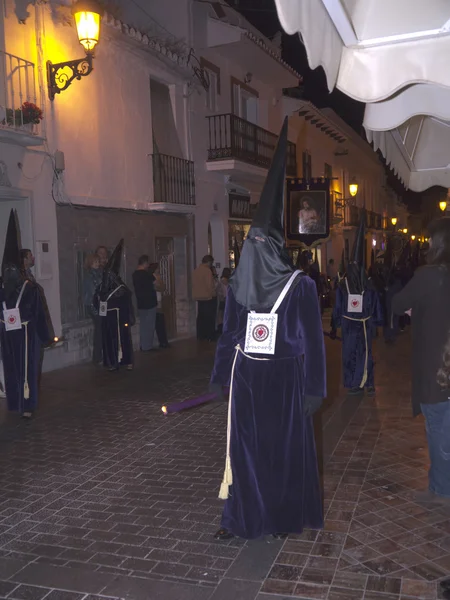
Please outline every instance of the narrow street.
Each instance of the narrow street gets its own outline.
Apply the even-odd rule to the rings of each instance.
[[[326,339],[329,368],[329,396],[316,428],[325,489],[326,530],[290,536],[285,542],[272,540],[215,542],[211,536],[219,526],[222,502],[217,499],[225,452],[226,405],[212,404],[169,416],[162,415],[160,405],[199,394],[206,389],[213,358],[213,347],[186,340],[156,355],[138,355],[135,371],[112,374],[86,365],[43,375],[41,408],[34,422],[26,423],[2,410],[0,433],[0,597],[18,600],[82,600],[125,598],[131,600],[278,600],[291,597],[326,600],[436,600],[439,579],[450,574],[450,509],[412,502],[413,491],[426,487],[428,458],[422,418],[412,420],[409,396],[409,334],[405,332],[394,347],[386,347],[379,338],[376,345],[377,398],[347,399],[340,385],[340,344]]]

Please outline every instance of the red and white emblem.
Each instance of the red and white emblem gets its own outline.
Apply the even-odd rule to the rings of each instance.
[[[361,305],[360,304],[359,300],[355,299],[354,300],[353,298],[352,303],[353,308],[357,308]]]
[[[15,325],[17,321],[17,319],[15,315],[11,314],[10,316],[9,314],[7,321],[9,325]]]
[[[252,335],[255,341],[259,342],[263,342],[268,339],[269,334],[269,330],[267,326],[262,324],[258,324],[253,330],[253,331]]]

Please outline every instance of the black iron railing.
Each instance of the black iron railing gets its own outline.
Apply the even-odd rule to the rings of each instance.
[[[209,137],[208,162],[233,158],[264,168],[269,168],[277,141],[278,136],[233,114],[221,114],[207,117],[209,122]],[[295,144],[288,142],[287,168],[286,172],[288,176],[296,176],[297,172],[296,159],[296,148]]]
[[[163,154],[152,154],[153,174],[154,196],[154,202],[187,205],[195,205],[195,189],[194,162]]]

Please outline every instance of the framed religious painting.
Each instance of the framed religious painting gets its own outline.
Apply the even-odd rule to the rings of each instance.
[[[302,179],[296,178],[287,180],[287,186],[285,216],[285,233],[288,246],[296,246],[303,244],[308,247],[312,246],[315,242],[328,238],[330,233],[330,179]]]

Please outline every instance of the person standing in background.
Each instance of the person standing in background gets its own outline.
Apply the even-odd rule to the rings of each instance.
[[[214,341],[215,337],[215,333],[217,305],[217,300],[216,283],[214,278],[213,269],[214,259],[210,254],[203,257],[202,262],[195,270],[192,277],[192,291],[193,299],[197,301],[198,308],[197,319],[197,340],[203,340]]]
[[[27,279],[35,284],[36,282],[35,278],[31,270],[35,265],[35,259],[30,249],[22,249],[20,253],[23,266]]]
[[[93,342],[93,360],[94,364],[102,364],[103,359],[102,348],[102,333],[101,318],[94,307],[94,299],[95,293],[101,284],[102,277],[102,273],[100,269],[100,262],[98,256],[94,254],[90,254],[86,257],[85,266],[85,274],[83,282],[83,298],[86,314],[91,318],[94,327]]]
[[[157,297],[157,304],[155,329],[160,348],[168,348],[170,347],[167,336],[164,312],[162,306],[162,296],[166,288],[161,276],[158,263],[152,263],[150,266],[150,271],[153,275],[155,288]]]
[[[335,262],[333,258],[331,258],[328,263],[327,268],[327,276],[330,280],[333,283],[337,275],[337,270],[335,264]]]
[[[224,268],[219,282],[217,286],[218,306],[217,329],[219,335],[222,334],[226,300],[228,290],[228,286],[229,280],[231,276],[231,269],[227,268]]]
[[[105,246],[101,245],[96,248],[95,253],[99,260],[99,267],[102,271],[104,269],[108,261],[109,255],[108,250]]]
[[[140,345],[141,351],[146,352],[156,350],[153,346],[154,342],[157,306],[157,297],[154,282],[155,278],[149,269],[150,264],[148,255],[142,255],[138,261],[138,266],[132,277],[137,303],[138,311],[140,322]]]

